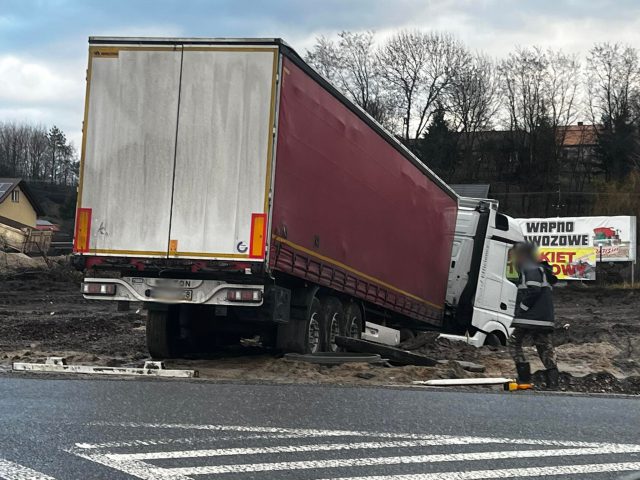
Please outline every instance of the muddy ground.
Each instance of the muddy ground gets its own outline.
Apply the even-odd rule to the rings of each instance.
[[[52,259],[47,266],[43,261],[15,255],[0,254],[0,369],[8,370],[13,361],[42,361],[48,356],[65,356],[69,363],[116,366],[125,365],[140,366],[148,357],[145,344],[145,311],[135,303],[129,312],[118,312],[111,302],[85,301],[79,292],[80,275],[69,267],[64,257]],[[558,329],[555,335],[563,390],[640,394],[640,290],[573,285],[566,288],[555,288],[555,295]],[[514,376],[514,366],[505,348],[475,348],[460,343],[437,339],[428,333],[428,341],[414,351],[449,362],[436,367],[396,366],[353,364],[330,367],[287,361],[276,352],[253,347],[236,347],[213,353],[205,360],[180,359],[166,362],[168,368],[194,368],[205,378],[293,383],[323,383],[379,385],[408,385],[415,380],[483,376]],[[485,373],[472,373],[462,369],[454,360],[472,361],[485,366]],[[530,346],[527,350],[534,371],[543,368]],[[538,384],[543,383],[539,373],[535,378]]]

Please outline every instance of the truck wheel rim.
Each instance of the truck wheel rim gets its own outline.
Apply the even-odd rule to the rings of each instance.
[[[329,342],[329,346],[330,350],[336,352],[338,348],[335,342],[335,338],[340,334],[338,317],[338,313],[334,313],[331,320],[329,333],[330,335]]]
[[[349,328],[349,336],[352,338],[358,338],[359,330],[358,325],[356,321],[356,317],[352,317]]]
[[[314,312],[311,317],[309,323],[308,334],[308,338],[309,348],[312,353],[316,353],[319,349],[320,333],[320,328],[319,323],[317,319],[317,312]]]

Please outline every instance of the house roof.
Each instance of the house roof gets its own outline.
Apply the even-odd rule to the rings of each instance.
[[[588,125],[579,123],[576,125],[558,126],[556,134],[559,142],[561,142],[563,147],[594,146],[598,144],[598,134],[602,127],[601,125]],[[497,142],[505,142],[513,139],[516,140],[526,142],[529,132],[504,130],[489,130],[472,133],[458,133],[464,141],[473,135],[476,143]]]
[[[0,225],[5,225],[18,229],[22,229],[24,228],[30,229],[34,228],[30,226],[9,218],[2,216],[0,216]]]
[[[44,215],[44,211],[28,187],[25,181],[20,178],[0,178],[0,203],[2,203],[11,193],[18,186],[27,198],[34,209],[37,215]]]
[[[580,124],[576,125],[570,125],[563,127],[558,127],[558,135],[562,141],[562,145],[565,147],[572,147],[592,145],[597,145],[598,141],[598,129],[602,127],[595,125],[589,125]]]
[[[47,220],[41,219],[37,219],[36,222],[36,229],[39,230],[58,232],[60,229],[58,225],[51,222]]]
[[[460,197],[478,198],[484,199],[488,198],[490,188],[490,184],[452,184],[451,187]]]

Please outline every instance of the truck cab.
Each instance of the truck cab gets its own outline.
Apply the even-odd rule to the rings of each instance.
[[[509,274],[510,251],[515,244],[524,240],[521,229],[514,219],[498,212],[498,201],[492,200],[460,197],[451,259],[446,300],[447,311],[446,316],[447,333],[443,337],[458,340],[463,340],[475,346],[504,344],[510,333],[510,327],[515,311],[517,287]]]

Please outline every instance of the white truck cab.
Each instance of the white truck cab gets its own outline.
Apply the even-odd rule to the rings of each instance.
[[[446,299],[448,311],[447,323],[451,334],[443,334],[442,337],[457,340],[461,340],[476,346],[491,344],[505,343],[511,331],[511,324],[515,311],[517,288],[514,282],[507,277],[510,251],[515,244],[524,240],[520,226],[511,218],[498,212],[498,202],[493,200],[460,197],[459,206],[452,252]]]

